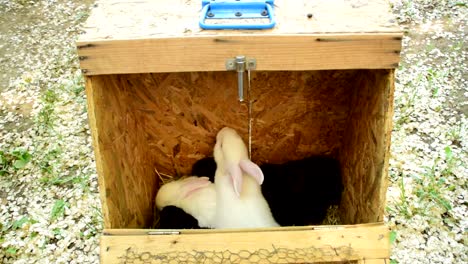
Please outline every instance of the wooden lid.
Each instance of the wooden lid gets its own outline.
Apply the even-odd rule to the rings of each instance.
[[[85,26],[86,33],[80,36],[77,44],[82,68],[87,75],[126,73],[206,71],[224,71],[226,59],[241,55],[257,59],[257,70],[308,70],[331,69],[362,69],[395,68],[398,64],[402,33],[390,11],[389,4],[384,0],[313,0],[275,0],[276,27],[268,30],[204,30],[199,27],[199,19],[201,8],[201,0],[141,0],[137,1],[123,0],[107,0],[98,2]]]

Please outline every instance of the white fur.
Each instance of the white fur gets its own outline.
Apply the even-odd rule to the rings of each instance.
[[[156,207],[160,210],[166,206],[175,206],[182,209],[187,213],[197,219],[199,227],[214,228],[214,224],[216,205],[216,192],[214,184],[210,182],[207,177],[195,177],[193,176],[170,182],[162,186],[158,192],[156,198]]]
[[[214,224],[216,228],[248,228],[275,227],[279,226],[274,219],[267,202],[263,196],[261,190],[259,183],[264,179],[262,173],[260,181],[258,177],[253,177],[242,170],[242,184],[239,192],[234,186],[233,180],[230,174],[231,169],[236,166],[240,167],[239,164],[241,160],[254,165],[248,158],[246,145],[234,129],[226,127],[218,132],[217,139],[214,150],[214,157],[217,165],[217,169],[215,175],[216,197],[216,215]]]

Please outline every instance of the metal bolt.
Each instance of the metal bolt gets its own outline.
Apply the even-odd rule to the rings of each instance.
[[[209,17],[214,17],[215,16],[214,13],[210,12],[208,12],[207,15]]]
[[[243,15],[242,14],[241,12],[237,12],[236,11],[235,16],[239,17]]]
[[[313,14],[312,13],[308,13],[307,16],[309,19],[313,17]]]
[[[243,74],[245,70],[245,66],[246,60],[245,56],[241,55],[235,57],[235,61],[237,68],[236,68],[238,75],[238,87],[239,101],[242,102],[243,102],[244,99],[243,94]]]
[[[267,16],[268,15],[268,11],[267,10],[263,10],[261,13],[262,16]]]

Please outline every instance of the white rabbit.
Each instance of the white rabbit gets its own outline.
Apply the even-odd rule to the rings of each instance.
[[[183,210],[187,213],[193,216],[197,220],[200,227],[213,228],[216,206],[216,193],[214,184],[209,181],[208,177],[196,177],[192,176],[162,185],[156,196],[156,205],[159,211],[166,206],[175,206]]]
[[[271,227],[279,226],[274,219],[267,202],[262,194],[260,186],[263,182],[264,178],[262,171],[256,164],[249,160],[246,146],[242,139],[234,129],[226,127],[218,131],[216,142],[214,149],[214,156],[217,167],[215,175],[216,197],[216,205],[215,228],[248,228]]]

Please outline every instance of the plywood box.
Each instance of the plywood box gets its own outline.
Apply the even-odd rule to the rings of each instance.
[[[112,0],[98,2],[87,22],[85,32],[76,43],[81,65],[86,78],[89,118],[93,138],[106,231],[101,238],[101,259],[103,263],[137,263],[132,261],[155,263],[302,263],[333,261],[359,261],[363,263],[384,263],[389,256],[388,230],[382,223],[384,210],[393,108],[394,69],[399,64],[402,35],[384,0],[361,1],[355,0],[275,1],[277,25],[271,30],[202,30],[197,24],[202,1],[186,0],[143,0],[137,1]],[[161,235],[152,225],[154,217],[154,198],[160,185],[155,169],[170,175],[186,175],[195,161],[211,154],[217,131],[227,125],[237,129],[247,139],[248,106],[237,99],[237,74],[226,70],[225,61],[238,55],[256,59],[257,69],[251,72],[252,122],[252,160],[258,163],[284,161],[303,158],[312,154],[327,154],[340,159],[344,188],[340,210],[343,226],[286,227],[257,230],[177,230]]]

